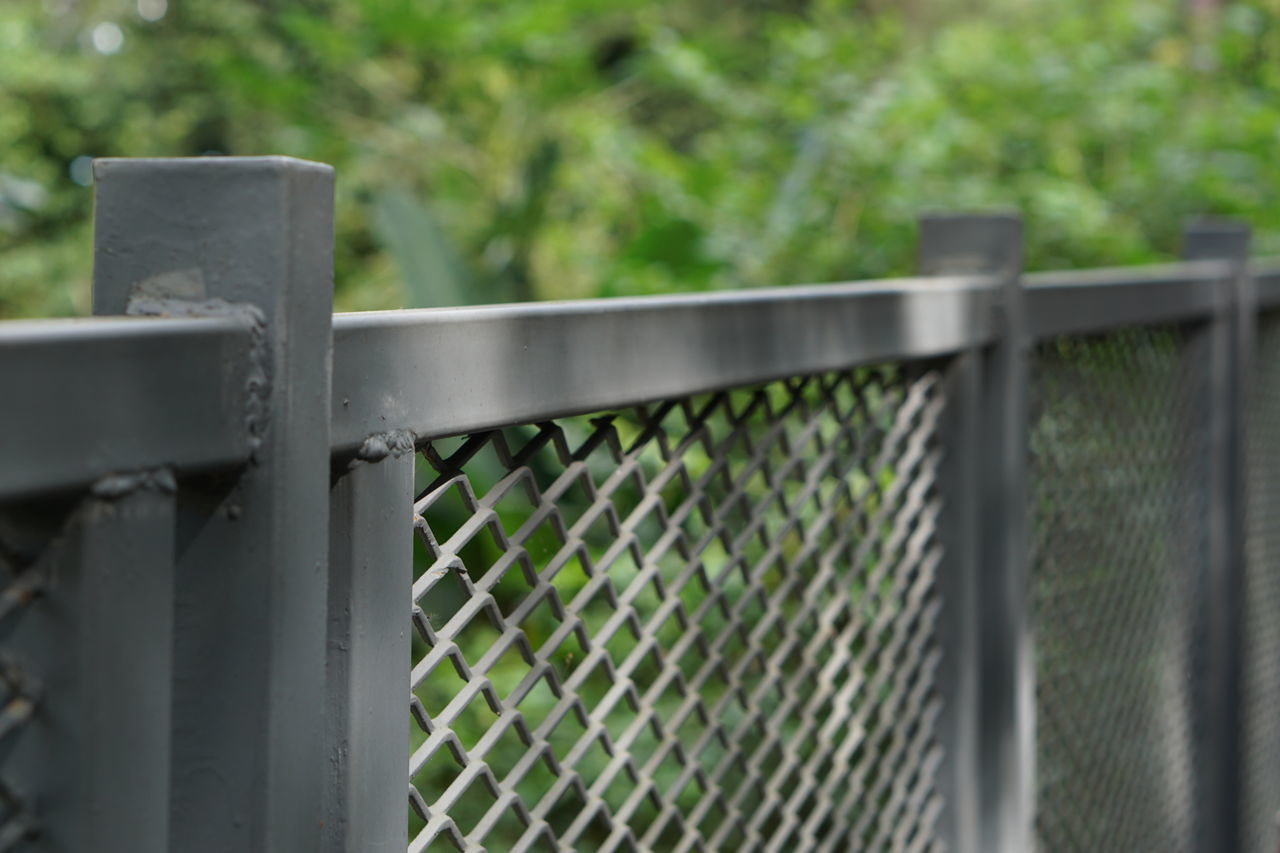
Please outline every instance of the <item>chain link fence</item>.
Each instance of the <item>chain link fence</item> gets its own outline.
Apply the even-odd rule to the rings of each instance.
[[[0,853],[149,853],[627,851],[866,851],[1275,853],[1280,792],[1280,452],[1280,266],[1249,261],[1247,228],[1214,221],[1187,230],[1184,262],[1141,268],[1024,274],[1021,223],[1014,214],[923,216],[917,278],[564,303],[332,314],[332,170],[286,157],[99,161],[96,165],[94,318],[0,324],[0,772]]]
[[[413,810],[413,850],[939,850],[936,837],[934,647],[938,448],[934,438],[943,401],[935,371],[898,366],[805,377],[756,388],[663,402],[618,413],[501,430],[423,448],[435,477],[415,506],[423,561],[415,583]]]
[[[47,556],[55,531],[38,522],[40,515],[23,513],[19,515],[0,515],[0,754],[10,754],[30,724],[41,695],[41,680],[33,662],[15,650],[9,640],[27,618],[33,602],[48,585]],[[22,781],[0,770],[0,851],[15,850],[32,836],[36,828],[34,804],[22,789]],[[63,514],[61,510],[50,508],[43,515],[56,518]]]
[[[1192,850],[1196,842],[1193,694],[1199,652],[1195,617],[1204,533],[1203,437],[1198,425],[1196,366],[1188,361],[1188,333],[1180,327],[1126,330],[1103,336],[1056,338],[1037,346],[1032,362],[1032,602],[1036,655],[1037,838],[1042,851]]]

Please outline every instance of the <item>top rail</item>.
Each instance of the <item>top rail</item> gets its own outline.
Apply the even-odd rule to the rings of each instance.
[[[421,439],[618,407],[868,363],[943,355],[990,340],[997,294],[990,278],[969,276],[903,279],[668,296],[342,314],[334,316],[333,448],[340,455],[354,453],[373,435],[406,429]],[[101,318],[92,320],[24,321],[0,324],[0,393],[19,418],[6,418],[0,441],[0,498],[76,488],[107,474],[163,465],[190,472],[247,461],[251,439],[245,428],[245,386],[250,382],[252,337],[242,318]],[[1024,275],[1030,332],[1035,339],[1211,316],[1225,305],[1230,269],[1218,260],[1156,266]],[[1260,308],[1280,308],[1280,260],[1252,265]],[[67,452],[32,454],[32,446],[62,446]]]
[[[1199,261],[1164,265],[1029,274],[1024,276],[1029,332],[1035,338],[1042,339],[1060,335],[1099,332],[1135,325],[1151,325],[1210,316],[1226,306],[1228,295],[1224,286],[1231,278],[1230,264],[1219,261]]]
[[[874,362],[937,356],[987,341],[992,333],[993,281],[983,277],[940,277],[791,287],[674,296],[344,314],[334,316],[333,441],[336,452],[354,452],[372,435],[405,428],[419,438],[463,433],[514,423],[599,410]]]
[[[1271,309],[1280,307],[1280,259],[1269,258],[1255,263],[1253,269],[1257,301],[1260,309]]]
[[[19,321],[0,324],[0,396],[7,414],[0,418],[0,499],[81,487],[106,475],[159,467],[190,471],[246,462],[251,452],[251,432],[247,424],[253,382],[260,382],[253,353],[253,332],[247,319],[235,318],[119,318]]]

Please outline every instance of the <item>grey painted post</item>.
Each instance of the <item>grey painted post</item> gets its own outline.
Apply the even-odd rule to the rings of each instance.
[[[958,594],[960,607],[972,595],[977,627],[961,612],[942,625],[945,631],[960,628],[960,648],[944,666],[957,667],[945,675],[959,714],[972,714],[972,661],[955,657],[977,652],[977,755],[966,754],[964,742],[975,726],[966,716],[950,721],[955,763],[944,783],[958,800],[948,831],[957,833],[961,849],[1022,853],[1033,848],[1034,788],[1034,678],[1029,601],[1028,512],[1028,340],[1020,279],[1022,256],[1021,223],[1016,215],[927,215],[920,222],[919,270],[926,275],[991,274],[1000,290],[996,340],[980,353],[964,354],[952,366],[951,391],[962,395],[979,394],[976,413],[959,410],[948,434],[960,442],[956,450],[971,455],[972,463],[953,457],[942,488],[958,490],[952,508],[964,514],[950,519],[947,546],[960,549],[949,558],[944,572],[962,575],[943,579],[943,594]],[[956,527],[977,522],[976,544]],[[976,806],[964,790],[966,784],[977,791]],[[976,808],[976,829],[963,810]]]
[[[330,764],[327,776],[325,850],[329,853],[402,853],[407,849],[409,706],[411,665],[412,555],[414,458],[412,437],[405,433],[396,440],[375,439],[365,446],[377,445],[381,458],[353,462],[332,489],[330,536],[328,749]]]
[[[170,849],[187,852],[318,850],[325,760],[324,730],[332,278],[332,170],[327,166],[279,157],[97,161],[94,308],[96,314],[242,312],[260,322],[260,369],[243,391],[254,404],[246,427],[258,441],[254,463],[241,471],[180,485],[178,504]]]
[[[979,651],[977,618],[980,475],[981,351],[967,350],[952,356],[944,370],[944,391],[946,402],[940,433],[943,456],[938,487],[943,507],[939,525],[944,558],[938,573],[938,595],[942,604],[937,627],[942,658],[937,678],[942,705],[939,727],[943,758],[939,773],[943,807],[939,820],[940,834],[951,853],[979,853],[978,818]]]
[[[1204,683],[1201,687],[1203,738],[1197,776],[1202,787],[1198,800],[1205,810],[1199,849],[1232,853],[1241,849],[1241,770],[1240,751],[1242,652],[1241,628],[1245,572],[1246,514],[1245,483],[1245,391],[1252,366],[1257,304],[1248,267],[1250,232],[1247,224],[1221,221],[1192,224],[1185,231],[1183,256],[1189,260],[1222,260],[1231,263],[1219,312],[1192,337],[1192,367],[1204,376],[1199,414],[1208,437],[1206,480],[1208,513],[1204,589]]]
[[[172,658],[174,505],[170,476],[158,474],[107,478],[79,503],[33,564],[9,579],[4,605],[6,706],[3,710],[5,786],[17,797],[27,818],[16,819],[6,802],[5,833],[17,832],[22,824],[34,831],[27,845],[13,849],[75,853],[162,853],[169,850],[168,796]],[[0,839],[5,850],[17,838]]]

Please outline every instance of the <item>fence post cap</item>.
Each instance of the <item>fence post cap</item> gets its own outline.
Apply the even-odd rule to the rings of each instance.
[[[123,172],[142,170],[204,169],[224,169],[278,171],[288,169],[311,170],[332,173],[334,168],[329,164],[283,155],[239,156],[208,155],[189,157],[109,157],[95,158],[92,163],[95,179],[99,179]]]
[[[1183,228],[1182,257],[1187,260],[1228,260],[1240,263],[1246,262],[1250,251],[1251,229],[1247,223],[1233,219],[1204,217],[1188,221]]]
[[[1016,276],[1022,268],[1022,221],[1020,215],[1011,211],[954,213],[934,212],[921,215],[918,220],[919,228],[917,270],[923,275],[958,274],[989,274]]]
[[[184,158],[106,158],[95,160],[94,314],[126,314],[135,296],[183,299],[196,302],[213,299],[259,306],[270,320],[286,307],[307,312],[309,304],[331,301],[334,168],[325,164],[283,156],[239,157],[212,156]],[[328,326],[327,318],[315,318],[314,326]],[[290,274],[304,268],[311,272],[304,276]]]

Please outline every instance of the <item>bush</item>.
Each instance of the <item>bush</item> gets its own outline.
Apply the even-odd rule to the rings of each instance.
[[[702,0],[657,6],[637,0],[543,0],[527,3],[302,0],[265,4],[241,0],[100,0],[84,3],[8,0],[0,10],[0,241],[0,317],[87,312],[91,205],[87,157],[280,153],[331,162],[338,170],[337,271],[339,307],[353,309],[691,290],[890,275],[911,271],[916,213],[934,208],[1019,207],[1028,219],[1028,265],[1035,268],[1144,262],[1172,257],[1183,219],[1204,213],[1250,220],[1263,250],[1280,249],[1280,163],[1272,154],[1280,121],[1280,70],[1265,59],[1280,54],[1280,6],[1273,0],[1240,0],[1197,22],[1177,3],[1016,0],[848,4],[831,0],[758,0],[733,6]]]

